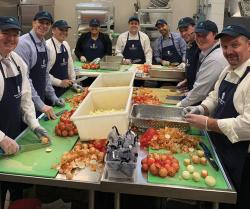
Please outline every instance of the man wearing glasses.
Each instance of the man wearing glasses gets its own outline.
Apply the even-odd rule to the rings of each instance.
[[[57,20],[52,26],[52,31],[53,37],[46,41],[46,43],[50,56],[48,67],[52,84],[55,90],[55,92],[58,97],[62,95],[68,88],[72,86],[76,91],[79,87],[79,91],[82,87],[73,82],[76,76],[75,76],[73,60],[70,52],[71,52],[69,44],[65,40],[68,35],[68,30],[71,28],[65,20]]]
[[[49,100],[52,104],[61,107],[65,104],[64,100],[57,97],[51,83],[48,70],[48,60],[49,56],[44,37],[49,31],[53,22],[51,14],[45,11],[39,11],[34,17],[32,24],[32,30],[28,33],[20,37],[20,40],[15,50],[19,56],[21,56],[25,62],[28,66],[28,73],[32,91],[32,97],[37,113],[37,117],[41,112],[46,114],[49,119],[56,119],[56,117],[51,106],[45,104],[45,98]]]

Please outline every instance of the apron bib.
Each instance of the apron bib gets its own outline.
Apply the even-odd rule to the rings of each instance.
[[[182,58],[179,54],[174,44],[174,42],[172,34],[170,34],[171,36],[172,45],[164,47],[163,46],[163,37],[161,40],[162,58],[161,56],[162,61],[163,60],[169,61],[171,63],[180,63],[182,62]]]
[[[123,55],[125,59],[131,59],[133,63],[134,64],[144,64],[146,61],[144,52],[141,43],[140,38],[140,34],[138,31],[138,35],[139,39],[137,40],[129,40],[129,32],[127,36],[127,40],[123,53]],[[134,59],[135,61],[134,63],[133,61]]]
[[[247,155],[249,143],[248,141],[243,142],[231,143],[225,135],[217,133],[211,132],[210,135],[212,141],[215,146],[216,150],[226,169],[230,175],[230,177],[237,191],[241,190],[240,189],[242,172],[245,161]],[[236,110],[233,103],[233,98],[238,85],[243,80],[250,70],[249,66],[237,84],[231,83],[225,80],[225,77],[220,85],[219,90],[219,99],[217,108],[214,114],[214,118],[219,119],[236,117],[240,114]]]
[[[0,69],[4,79],[4,90],[2,98],[0,102],[0,114],[2,118],[0,121],[0,129],[9,137],[13,139],[15,139],[21,132],[22,123],[21,112],[22,81],[22,77],[21,73],[20,68],[16,63],[13,58],[11,58],[14,63],[16,66],[19,73],[17,76],[7,78],[4,73],[3,68],[1,63],[0,65]]]
[[[64,50],[60,52],[62,53],[57,53],[55,44],[53,39],[51,37],[51,40],[54,46],[56,54],[56,60],[53,66],[50,71],[50,74],[57,78],[61,80],[69,79],[68,72],[68,60],[69,56],[67,51],[64,45],[62,45],[63,49]],[[57,96],[58,97],[59,97],[69,89],[67,88],[65,88],[54,86],[53,87]]]
[[[197,45],[195,40],[189,48],[187,48],[186,55],[186,70],[187,86],[189,91],[193,89],[193,86],[196,79],[197,69],[198,71],[197,66],[198,66],[200,50]]]
[[[90,62],[97,58],[101,58],[105,55],[104,50],[104,46],[101,40],[98,38],[95,40],[94,41],[91,37],[87,42],[88,43],[84,46],[85,56],[87,60],[88,61]]]

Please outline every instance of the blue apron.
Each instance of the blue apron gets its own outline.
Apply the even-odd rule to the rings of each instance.
[[[87,42],[85,46],[83,47],[85,52],[85,56],[88,62],[90,62],[94,60],[96,58],[103,58],[103,57],[105,54],[104,46],[101,40],[100,39],[100,38],[95,39],[97,40],[93,40],[91,37]]]
[[[198,66],[200,50],[197,45],[195,41],[187,48],[186,53],[186,70],[187,86],[189,91],[193,89],[193,86],[196,79],[197,69],[198,71],[197,66]]]
[[[0,114],[2,118],[0,121],[0,130],[4,132],[9,138],[15,139],[27,125],[22,122],[21,109],[22,76],[21,73],[20,68],[16,63],[12,57],[10,58],[14,63],[19,73],[17,76],[11,77],[6,78],[5,74],[4,74],[2,65],[0,63],[0,67],[4,80],[4,90],[2,98],[0,102]],[[1,206],[3,209],[3,203],[8,189],[10,193],[10,200],[13,201],[23,198],[22,194],[23,192],[23,188],[28,187],[21,183],[4,182],[0,182],[1,202]]]
[[[249,142],[247,141],[238,142],[233,144],[228,139],[224,134],[222,134],[211,132],[210,135],[212,141],[215,146],[216,151],[221,160],[233,183],[235,187],[237,192],[240,190],[242,172],[245,161],[248,154],[248,150]],[[233,103],[233,98],[237,87],[250,71],[250,67],[248,67],[243,75],[240,79],[237,84],[232,83],[225,80],[226,75],[220,85],[218,95],[218,105],[214,113],[214,118],[218,119],[229,118],[235,118],[240,114],[236,110]]]
[[[172,45],[164,47],[163,46],[163,38],[161,38],[161,48],[162,52],[161,59],[164,60],[169,61],[171,63],[180,63],[182,62],[182,58],[179,54],[175,46],[174,41],[172,34],[170,34],[172,43]]]
[[[137,40],[129,40],[129,34],[128,32],[126,44],[123,53],[123,55],[125,59],[129,59],[135,64],[144,64],[146,61],[144,52],[141,43],[140,38],[140,34],[138,31],[138,35],[139,39]],[[133,61],[134,59],[135,61],[134,63]]]
[[[45,97],[46,79],[46,72],[47,68],[48,58],[46,47],[44,52],[39,52],[36,45],[35,41],[32,35],[29,33],[30,36],[33,43],[34,43],[37,53],[37,59],[36,63],[30,70],[29,77],[32,81],[32,83],[37,93],[40,97],[42,101],[45,101]]]
[[[19,73],[17,76],[11,77],[6,78],[6,77],[3,70],[2,64],[0,64],[1,73],[2,73],[4,80],[4,90],[2,98],[0,102],[0,114],[2,119],[0,121],[0,130],[4,132],[7,136],[13,139],[15,139],[21,132],[22,121],[21,114],[21,101],[22,81],[22,77],[21,73],[20,68],[13,59],[14,58],[11,58],[12,60],[15,64]]]
[[[62,53],[57,53],[56,47],[53,39],[51,37],[51,40],[54,46],[56,54],[56,60],[50,71],[50,74],[57,78],[61,80],[69,79],[68,72],[68,60],[69,56],[67,51],[64,45],[62,45],[63,49],[64,50],[60,52]],[[67,88],[65,88],[54,86],[53,87],[57,96],[58,97],[59,97],[69,89]]]

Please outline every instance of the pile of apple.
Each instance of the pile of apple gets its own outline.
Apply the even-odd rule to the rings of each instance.
[[[149,171],[152,175],[157,176],[164,178],[168,176],[173,177],[174,177],[177,172],[178,172],[180,167],[179,162],[176,158],[171,155],[167,154],[151,153],[145,158],[141,161],[142,167],[142,171],[147,172]]]
[[[60,118],[59,123],[57,124],[55,128],[55,132],[57,136],[61,136],[66,137],[71,136],[78,135],[78,131],[76,127],[72,121],[70,119],[71,115],[76,111],[73,109],[72,110],[64,112]]]

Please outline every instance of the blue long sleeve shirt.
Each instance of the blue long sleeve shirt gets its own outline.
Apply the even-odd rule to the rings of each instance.
[[[28,76],[30,72],[30,71],[37,61],[37,53],[36,48],[31,38],[28,33],[23,35],[19,38],[19,42],[15,50],[16,53],[24,60],[28,67]],[[49,75],[49,71],[48,66],[47,64],[46,79],[46,85],[45,94],[46,98],[52,101],[53,104],[57,99],[58,99],[52,86],[51,81]],[[32,81],[33,80],[29,78],[30,83],[32,92],[32,99],[35,105],[36,109],[36,110],[41,111],[45,104],[41,99],[34,87]],[[37,48],[39,52],[44,52],[46,49],[48,54],[48,59],[50,58],[48,49],[47,51],[45,40],[40,40],[37,36],[33,30],[30,33],[34,38]]]
[[[168,38],[163,38],[163,36],[161,36],[154,41],[153,46],[153,55],[157,63],[160,63],[162,59],[161,60],[162,51],[162,47],[172,46],[174,41],[174,44],[178,53],[182,58],[182,61],[185,62],[186,55],[186,51],[187,45],[183,38],[181,37],[179,33],[177,33],[171,32]],[[173,42],[171,36],[171,34],[173,38]],[[161,44],[162,41],[162,46]]]

